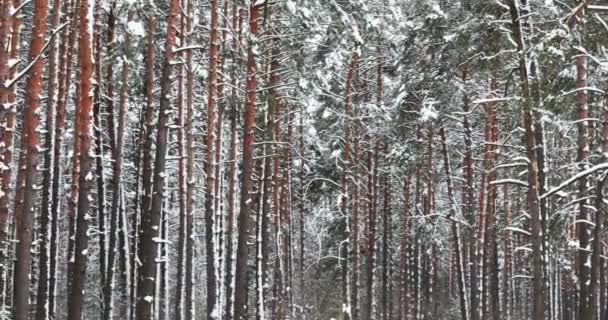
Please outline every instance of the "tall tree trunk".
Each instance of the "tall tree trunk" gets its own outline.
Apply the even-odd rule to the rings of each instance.
[[[604,194],[604,188],[606,177],[597,184],[597,193],[595,201],[595,225],[593,231],[593,237],[591,255],[591,269],[589,291],[590,298],[587,317],[582,320],[592,320],[599,314],[600,320],[604,320],[605,312],[601,307],[604,303],[605,289],[603,285],[605,281],[602,268],[604,262],[601,258],[602,252],[602,231],[605,221],[604,202],[603,204]],[[602,109],[603,113],[602,144],[602,153],[605,161],[608,154],[608,97],[604,97]]]
[[[70,298],[68,308],[68,320],[83,320],[84,294],[86,279],[86,272],[88,256],[88,232],[91,202],[90,191],[92,187],[93,173],[92,175],[93,157],[91,153],[92,143],[92,122],[93,97],[90,93],[93,89],[94,65],[92,47],[93,41],[91,17],[95,7],[91,0],[81,1],[79,13],[80,20],[79,55],[80,77],[79,86],[80,94],[78,118],[76,133],[80,148],[80,167],[78,181],[79,186],[77,208],[74,258],[73,277],[70,290]]]
[[[107,269],[105,271],[105,282],[103,286],[103,320],[109,320],[113,318],[113,303],[114,289],[115,259],[118,249],[117,245],[119,234],[119,228],[123,228],[119,225],[120,217],[122,186],[123,151],[124,145],[124,136],[128,97],[129,92],[128,83],[130,71],[127,62],[123,61],[122,65],[118,117],[118,126],[113,144],[112,151],[113,164],[112,168],[113,176],[112,195],[110,217],[110,227],[108,249]],[[128,51],[130,48],[130,35],[128,32],[125,39],[125,55],[128,56]],[[128,12],[128,21],[132,21],[132,12]],[[109,29],[108,32],[109,43],[111,43],[112,35]],[[114,19],[113,9],[109,14],[109,19]],[[111,78],[112,70],[108,68],[107,76]],[[107,97],[113,97],[109,93]],[[113,123],[113,115],[112,120],[108,123]]]
[[[150,208],[152,193],[153,171],[153,156],[152,152],[154,123],[154,84],[155,80],[154,69],[156,56],[155,53],[155,36],[156,24],[155,15],[149,15],[147,22],[147,40],[145,52],[145,69],[144,98],[145,102],[144,121],[140,138],[140,152],[142,155],[142,196],[140,210],[139,214],[134,214],[132,223],[134,231],[134,236],[132,252],[131,296],[131,305],[138,305],[139,268],[136,261],[141,261],[141,244],[143,233],[143,217],[148,215]],[[136,316],[136,308],[132,308],[132,314],[130,318],[134,320]]]
[[[244,131],[241,189],[238,235],[238,243],[236,256],[234,306],[234,320],[243,320],[247,319],[247,274],[249,255],[248,241],[250,237],[249,222],[251,213],[251,189],[253,169],[253,148],[255,117],[256,91],[257,86],[256,73],[256,59],[254,51],[255,41],[250,39],[249,47],[247,52],[246,93],[244,124],[243,133]],[[259,27],[260,7],[258,3],[252,0],[249,5],[249,33],[254,36],[257,35]]]
[[[6,151],[7,127],[7,110],[0,110],[0,179],[2,179],[0,186],[0,272],[0,308],[5,308],[8,294],[6,288],[7,272],[9,261],[8,252],[10,246],[8,240],[9,219],[8,200],[10,185],[10,174],[7,178],[4,173],[10,166],[4,156]],[[5,85],[10,79],[10,72],[9,59],[11,46],[10,41],[12,21],[11,6],[12,8],[12,1],[7,0],[0,2],[0,103],[4,105],[8,105],[11,93],[11,89]]]
[[[449,203],[449,210],[448,219],[452,220],[451,223],[451,232],[455,242],[454,246],[456,261],[457,274],[458,280],[459,301],[461,320],[467,320],[469,313],[467,303],[466,284],[464,264],[463,265],[462,244],[459,226],[455,216],[457,211],[453,185],[452,180],[452,173],[446,138],[445,127],[442,126],[440,130],[440,135],[442,147],[442,152],[444,160],[444,167],[446,175],[446,180]]]
[[[526,153],[528,157],[528,187],[526,201],[527,199],[528,210],[531,220],[532,259],[533,293],[533,307],[530,315],[530,319],[537,320],[542,320],[545,316],[545,295],[543,265],[543,241],[542,218],[539,197],[539,188],[537,155],[535,150],[536,143],[533,108],[534,100],[530,88],[530,79],[528,69],[525,39],[522,29],[519,9],[515,0],[508,1],[512,23],[512,29],[514,37],[520,57],[519,66],[519,72],[524,100],[523,118],[525,133],[525,137]]]
[[[589,215],[586,209],[589,205],[588,201],[584,199],[587,193],[589,186],[589,179],[585,176],[578,180],[579,186],[579,197],[583,199],[579,203],[579,208],[576,225],[576,235],[579,244],[576,253],[576,262],[575,267],[579,290],[578,303],[578,317],[583,320],[593,319],[593,314],[591,314],[589,283],[590,274],[589,270],[589,266],[586,265],[589,258],[588,250],[589,242],[589,236],[587,224],[584,222],[589,220]],[[589,168],[587,160],[590,151],[589,142],[589,131],[588,124],[586,120],[589,116],[587,100],[587,93],[584,89],[587,85],[587,58],[586,53],[581,52],[576,57],[576,85],[577,91],[576,96],[578,137],[577,162],[579,166],[579,171],[583,171]]]
[[[152,185],[150,208],[142,207],[141,238],[139,244],[139,251],[141,263],[139,267],[138,274],[136,311],[137,320],[149,320],[154,318],[153,310],[156,270],[156,259],[158,251],[157,239],[159,235],[164,194],[166,156],[167,156],[168,121],[171,110],[171,97],[172,83],[171,79],[173,68],[172,61],[174,57],[174,48],[177,30],[176,22],[179,8],[179,0],[171,0],[168,14],[163,63],[161,79],[160,102],[157,125],[156,150],[154,168],[154,177]],[[146,153],[152,149],[144,149]]]
[[[193,279],[194,231],[194,223],[193,219],[194,209],[194,190],[195,186],[194,173],[194,135],[193,131],[194,127],[192,121],[186,121],[185,127],[186,137],[186,226],[186,243],[185,280],[184,306],[186,320],[194,319],[195,311],[193,300]],[[186,55],[186,119],[195,119],[194,111],[193,90],[194,86],[193,75],[193,67],[192,50],[187,50]],[[186,9],[188,16],[186,22],[186,29],[188,30],[187,45],[191,43],[193,7],[192,0],[187,0]]]
[[[214,146],[216,129],[217,81],[218,47],[219,43],[218,36],[218,0],[211,0],[211,20],[210,31],[208,84],[207,123],[207,128],[205,140],[206,147],[206,157],[205,168],[206,174],[205,197],[205,226],[206,262],[206,283],[207,292],[206,296],[207,302],[206,310],[208,319],[216,317],[215,314],[219,314],[219,310],[216,310],[217,296],[217,284],[216,263],[214,258],[216,255],[216,244],[214,240],[214,215],[215,175]]]
[[[57,55],[57,45],[55,40],[51,38],[48,60],[49,62],[47,92],[48,92],[46,118],[45,125],[44,164],[42,194],[42,206],[40,214],[40,223],[39,272],[36,307],[36,320],[43,320],[48,318],[50,307],[49,302],[50,260],[54,258],[50,256],[50,248],[51,234],[56,230],[51,226],[57,223],[52,221],[57,218],[52,216],[50,201],[53,168],[54,166],[53,150],[56,114],[56,107]],[[53,5],[51,23],[51,27],[54,31],[59,25],[60,13],[60,0],[54,0]]]
[[[61,202],[60,193],[60,183],[62,176],[62,167],[63,134],[65,127],[66,117],[65,113],[67,94],[69,90],[68,83],[71,77],[71,70],[72,64],[68,57],[71,57],[71,51],[70,42],[75,43],[75,30],[69,27],[74,24],[71,17],[76,10],[75,1],[63,1],[63,13],[61,21],[69,25],[63,30],[61,38],[62,40],[59,53],[59,71],[57,82],[56,113],[54,123],[53,147],[52,151],[53,166],[48,169],[52,170],[50,186],[50,207],[51,223],[50,230],[51,232],[49,254],[50,258],[49,271],[49,283],[48,287],[49,297],[48,302],[49,306],[48,315],[49,319],[54,319],[56,311],[56,296],[57,270],[59,239],[59,210]]]
[[[38,59],[29,71],[29,76],[26,83],[26,89],[23,118],[23,124],[21,136],[21,157],[20,161],[23,165],[19,170],[23,170],[24,184],[17,186],[16,203],[14,212],[17,235],[17,242],[14,281],[14,314],[16,320],[25,320],[29,318],[30,271],[31,261],[31,249],[33,230],[33,215],[37,192],[36,187],[38,159],[38,144],[39,116],[41,101],[42,82],[44,62]],[[30,42],[29,58],[31,62],[42,54],[46,32],[47,0],[35,0],[34,4],[32,36]],[[17,203],[22,201],[21,205]]]
[[[186,182],[186,172],[185,163],[186,159],[185,152],[184,130],[185,122],[185,111],[183,95],[184,95],[184,66],[178,65],[178,74],[177,117],[176,122],[177,128],[178,167],[177,172],[178,177],[177,186],[179,214],[179,222],[177,250],[177,260],[174,311],[174,316],[175,320],[179,320],[183,319],[184,303],[183,304],[184,274],[184,266],[186,234],[186,191],[187,187]],[[186,16],[182,14],[180,17],[180,43],[186,43]],[[187,9],[187,1],[182,1],[182,6]],[[179,53],[180,59],[183,55]]]
[[[236,172],[237,150],[237,120],[238,116],[237,103],[237,92],[238,84],[237,79],[233,71],[231,75],[231,92],[230,111],[229,115],[230,121],[230,137],[229,166],[227,174],[228,183],[227,198],[227,215],[225,232],[226,250],[225,270],[226,274],[225,282],[226,284],[226,296],[225,298],[226,308],[225,312],[226,320],[231,320],[233,313],[233,278],[234,263],[233,254],[234,250],[233,245],[234,241],[233,232],[235,223],[236,187]],[[239,10],[236,4],[233,4],[232,11],[233,18],[232,23],[233,29],[240,35]],[[239,46],[238,37],[234,35],[231,54],[233,64],[237,63],[236,57]]]

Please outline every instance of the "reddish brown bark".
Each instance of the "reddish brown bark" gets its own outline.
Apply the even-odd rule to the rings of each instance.
[[[24,185],[17,185],[15,212],[15,223],[17,232],[16,236],[17,240],[14,279],[14,314],[16,320],[25,320],[29,318],[29,292],[30,285],[31,247],[33,231],[33,209],[35,205],[37,194],[37,190],[35,186],[37,178],[38,150],[39,109],[41,105],[42,79],[44,67],[44,62],[39,58],[30,69],[26,85],[21,142],[22,151],[20,155],[21,170],[24,178]],[[46,32],[47,0],[35,0],[34,5],[32,37],[30,41],[29,59],[32,61],[42,54]],[[19,206],[17,202],[22,202]]]
[[[8,114],[13,109],[10,105],[10,97],[13,93],[13,89],[5,86],[6,82],[11,78],[9,59],[11,52],[10,37],[12,33],[11,28],[13,21],[10,10],[11,10],[12,1],[6,0],[0,3],[0,91],[0,104],[7,107],[8,111],[3,108],[0,111],[0,179],[2,179],[0,186],[0,274],[0,307],[5,306],[7,295],[6,289],[7,271],[9,262],[8,255],[9,245],[8,241],[9,217],[8,203],[9,199],[10,181],[10,173],[8,176],[5,172],[10,170],[10,152],[6,144],[12,145],[12,141],[8,141],[8,139],[13,140],[7,122]],[[7,151],[9,156],[7,160],[6,155]]]
[[[249,249],[247,243],[250,237],[249,222],[251,213],[251,197],[253,166],[253,148],[255,117],[256,91],[257,86],[256,71],[257,70],[254,52],[254,43],[249,43],[247,57],[245,114],[244,119],[243,158],[242,162],[243,166],[241,184],[241,194],[238,233],[238,242],[236,258],[235,281],[234,308],[234,319],[239,320],[243,320],[247,319],[247,266],[249,258]],[[259,27],[260,9],[255,0],[251,0],[249,6],[249,32],[255,36],[258,32]]]
[[[207,152],[205,166],[206,175],[205,196],[205,240],[207,253],[206,254],[206,283],[207,292],[206,296],[207,302],[207,317],[211,318],[213,313],[217,313],[216,307],[217,293],[216,273],[214,260],[215,256],[215,244],[213,240],[214,234],[214,207],[216,171],[215,172],[214,146],[216,134],[216,127],[217,83],[218,79],[217,75],[218,59],[218,0],[211,0],[211,16],[209,54],[209,75],[207,85],[208,90],[207,117],[207,130],[205,138],[205,143]]]
[[[90,6],[88,1],[81,1],[79,10],[80,22],[79,51],[79,65],[80,69],[78,115],[75,128],[76,137],[79,141],[79,154],[78,195],[75,240],[74,263],[68,308],[68,320],[83,320],[84,295],[88,255],[88,224],[91,204],[90,192],[92,187],[92,174],[93,158],[91,154],[91,149],[93,144],[91,118],[94,97],[91,93],[93,88],[94,68],[91,27],[90,14],[89,10],[95,10],[95,6]]]

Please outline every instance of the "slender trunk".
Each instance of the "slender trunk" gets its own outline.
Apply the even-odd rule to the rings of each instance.
[[[510,194],[507,186],[505,186],[503,191],[504,211],[504,230],[503,234],[504,248],[503,246],[504,254],[504,266],[502,274],[503,279],[502,284],[502,296],[503,302],[502,319],[507,320],[511,320],[511,311],[513,306],[512,295],[515,289],[512,285],[512,248],[510,231],[507,229],[510,225],[511,221],[511,209],[509,199]]]
[[[185,289],[184,298],[185,320],[194,319],[195,314],[195,310],[193,302],[193,281],[194,229],[194,223],[193,219],[194,209],[194,190],[195,186],[194,175],[194,137],[193,130],[194,126],[192,121],[186,121],[184,129],[186,133],[186,223],[185,227],[186,237],[186,243],[185,280]],[[186,55],[186,119],[194,119],[193,89],[194,85],[193,78],[193,67],[192,50],[187,50]],[[193,7],[192,0],[187,0],[186,11],[188,15],[186,23],[188,32],[187,42],[189,46],[191,41],[192,25],[192,17]]]
[[[215,318],[215,314],[220,314],[216,309],[217,297],[217,279],[215,259],[215,254],[216,244],[214,240],[214,212],[215,178],[214,147],[216,127],[216,111],[218,48],[218,0],[211,0],[211,16],[209,54],[209,64],[207,116],[207,129],[205,141],[207,152],[205,166],[206,175],[205,198],[205,242],[207,250],[206,255],[206,270],[207,292],[206,296],[207,302],[207,317],[210,319]]]
[[[178,168],[178,184],[177,188],[179,212],[179,231],[177,249],[177,260],[174,311],[174,316],[175,320],[179,320],[183,319],[184,303],[183,305],[184,273],[184,262],[186,235],[186,190],[185,149],[184,135],[185,117],[184,98],[183,100],[184,88],[184,69],[181,64],[178,68],[178,72],[177,118],[176,122],[177,128]],[[186,16],[182,14],[180,17],[180,43],[185,43],[186,39],[185,35],[186,31]],[[183,6],[186,1],[182,1]],[[180,57],[183,56],[180,52]]]
[[[10,186],[10,174],[8,177],[3,173],[10,168],[10,164],[5,158],[8,128],[7,127],[7,111],[3,107],[0,111],[0,179],[2,179],[0,186],[0,272],[0,308],[5,308],[8,294],[6,288],[7,272],[9,261],[8,252],[10,246],[8,240],[9,218],[8,201]],[[11,11],[12,7],[12,1],[6,0],[0,3],[0,103],[3,105],[8,105],[11,92],[11,89],[5,86],[6,82],[10,79],[10,68],[9,64],[10,48],[10,42],[12,19]]]
[[[100,287],[103,287],[105,280],[106,262],[107,256],[106,225],[106,197],[105,174],[105,165],[103,160],[104,148],[104,138],[102,128],[101,114],[102,98],[102,58],[101,54],[102,48],[102,33],[101,10],[96,10],[94,14],[93,47],[95,65],[94,68],[95,85],[94,87],[93,126],[95,142],[95,171],[97,198],[96,206],[97,212],[97,219],[98,241],[99,255],[98,253]],[[95,6],[99,8],[101,0],[95,0]],[[100,315],[103,315],[103,305]]]

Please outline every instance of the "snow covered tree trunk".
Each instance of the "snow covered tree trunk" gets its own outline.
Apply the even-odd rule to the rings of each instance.
[[[39,153],[38,134],[39,129],[42,83],[44,65],[42,60],[38,59],[29,71],[29,76],[26,83],[26,90],[23,115],[23,123],[21,137],[20,169],[23,173],[24,183],[17,186],[16,203],[14,212],[15,218],[17,244],[14,277],[14,315],[16,320],[25,320],[29,318],[30,307],[29,302],[30,284],[31,250],[33,231],[33,222],[34,210],[38,189],[36,185]],[[39,56],[42,52],[45,41],[46,30],[47,0],[35,0],[34,4],[32,36],[30,42],[29,58],[31,62]]]
[[[113,160],[112,167],[113,178],[112,183],[112,197],[110,210],[110,225],[107,266],[105,280],[103,287],[103,320],[111,320],[113,317],[113,308],[115,263],[116,255],[119,250],[116,244],[120,243],[118,238],[120,233],[121,226],[120,224],[122,184],[124,137],[129,89],[128,84],[130,72],[127,62],[123,61],[121,68],[118,119],[118,124],[112,152],[112,156]],[[127,33],[125,41],[126,46],[124,54],[128,58],[130,46],[130,33]],[[131,22],[133,18],[133,13],[129,10],[127,21]],[[108,38],[112,39],[110,31],[108,29]],[[112,9],[109,18],[114,16],[114,12]],[[112,75],[109,68],[108,76]],[[114,116],[110,122],[113,122]]]
[[[156,264],[155,260],[158,252],[158,241],[161,219],[162,204],[164,196],[165,175],[165,167],[167,154],[168,122],[171,111],[172,74],[173,68],[174,51],[177,29],[177,18],[179,6],[179,0],[171,0],[169,8],[161,79],[160,102],[157,124],[156,141],[156,151],[154,165],[154,177],[152,185],[150,208],[142,207],[141,237],[139,243],[139,251],[141,263],[139,267],[138,274],[136,311],[137,320],[148,320],[153,319],[154,292],[156,280]],[[151,149],[144,149],[145,152],[151,152]]]
[[[134,231],[134,238],[132,250],[131,298],[131,305],[138,305],[139,275],[140,268],[136,262],[142,260],[141,244],[144,230],[142,226],[144,222],[144,217],[150,209],[152,190],[153,148],[154,114],[155,105],[154,98],[154,84],[155,80],[154,69],[156,56],[155,51],[155,38],[156,22],[155,15],[149,15],[147,21],[147,40],[145,52],[145,71],[144,94],[145,108],[143,112],[144,117],[140,139],[140,146],[142,157],[141,169],[142,175],[141,181],[142,195],[140,210],[139,214],[134,214],[132,223]],[[136,308],[132,308],[131,320],[136,318]]]
[[[578,298],[579,314],[580,319],[591,319],[589,295],[589,272],[590,266],[587,265],[589,256],[588,251],[589,241],[589,237],[587,225],[585,221],[589,221],[589,215],[587,211],[589,204],[587,200],[581,200],[578,205],[579,209],[576,219],[576,232],[578,243],[575,268],[578,281],[578,286],[580,289]],[[587,60],[586,53],[581,52],[576,57],[576,87],[578,90],[576,96],[578,137],[577,161],[579,164],[579,171],[583,171],[589,168],[587,161],[590,152],[589,141],[589,131],[588,124],[586,120],[589,116],[586,90],[584,89],[587,85]],[[589,179],[585,176],[578,180],[579,188],[579,198],[585,198],[589,184]]]
[[[504,224],[503,233],[504,266],[502,272],[502,320],[511,320],[511,313],[513,305],[513,297],[515,289],[512,279],[512,271],[513,267],[512,262],[512,246],[510,230],[506,229],[511,225],[511,202],[509,201],[510,191],[506,184],[503,188]]]
[[[400,244],[400,254],[399,287],[399,320],[408,320],[411,308],[410,298],[411,292],[410,262],[411,254],[411,238],[409,237],[410,227],[410,220],[409,220],[411,208],[410,199],[410,177],[405,176],[403,184],[403,205],[402,224]]]
[[[93,118],[94,125],[93,125],[95,141],[95,172],[97,195],[96,200],[98,239],[98,245],[99,251],[98,262],[100,286],[102,288],[105,282],[106,261],[107,257],[106,224],[106,196],[105,173],[105,165],[103,160],[104,148],[104,137],[102,131],[103,124],[101,119],[102,93],[101,83],[103,83],[102,64],[102,33],[101,10],[96,10],[94,14],[93,48],[95,65],[95,74]],[[95,5],[98,9],[100,6],[100,0],[96,0]]]
[[[83,320],[84,308],[84,295],[88,255],[88,240],[90,213],[92,198],[90,194],[93,178],[92,168],[93,160],[92,146],[93,142],[92,132],[93,98],[94,65],[93,56],[93,22],[91,18],[95,8],[93,0],[81,1],[79,10],[80,22],[79,53],[79,67],[80,67],[78,117],[76,129],[76,137],[79,141],[79,157],[78,194],[74,251],[74,263],[68,310],[68,320]]]
[[[11,93],[11,89],[5,85],[10,78],[10,73],[9,58],[11,53],[10,38],[12,34],[12,17],[11,13],[12,7],[12,0],[0,1],[0,102],[3,106],[0,112],[0,179],[2,179],[0,186],[0,291],[0,308],[5,308],[8,299],[7,294],[7,270],[10,262],[9,255],[9,218],[8,201],[10,186],[10,174],[7,178],[3,172],[10,170],[10,164],[5,157],[8,131],[7,130],[7,115],[8,111],[4,108],[10,109],[9,100]]]
[[[227,173],[228,184],[227,197],[227,218],[225,230],[226,253],[225,266],[226,277],[225,278],[226,290],[225,305],[226,303],[225,320],[231,320],[233,312],[233,297],[234,261],[233,257],[234,251],[234,234],[236,197],[237,149],[237,119],[239,115],[237,109],[237,95],[238,81],[233,71],[231,74],[231,92],[230,111],[229,115],[230,121],[230,137],[229,160],[229,165]],[[236,4],[233,4],[232,11],[232,27],[237,34],[240,34],[239,21],[239,9]],[[233,36],[231,52],[233,65],[237,63],[236,55],[239,45],[237,36]]]
[[[49,303],[49,295],[50,268],[51,254],[50,250],[51,234],[56,231],[52,226],[57,224],[53,220],[58,218],[52,216],[50,201],[53,167],[54,167],[53,148],[55,130],[56,112],[56,88],[57,76],[56,72],[57,66],[57,45],[55,39],[51,39],[48,60],[49,61],[47,90],[48,94],[45,125],[44,156],[44,165],[42,189],[42,206],[40,214],[40,221],[39,274],[36,301],[36,320],[43,320],[48,318],[50,306]],[[54,0],[52,10],[51,27],[54,31],[59,25],[60,13],[60,1]]]
[[[604,190],[606,178],[605,176],[602,180],[598,181],[596,188],[595,208],[595,212],[592,242],[591,247],[591,258],[590,256],[591,268],[589,290],[589,301],[588,312],[582,320],[592,320],[599,316],[599,320],[602,320],[605,312],[602,307],[605,300],[605,282],[604,275],[602,271],[604,263],[601,258],[602,253],[602,234],[601,230],[604,228],[605,218]],[[603,124],[601,140],[602,153],[605,161],[608,156],[608,97],[604,97],[602,108]]]
[[[534,124],[536,120],[533,113],[533,108],[534,100],[531,93],[524,34],[523,33],[520,18],[520,11],[518,5],[515,0],[508,1],[512,23],[512,29],[514,37],[520,57],[519,64],[519,75],[520,75],[522,95],[524,99],[523,118],[525,133],[525,138],[526,152],[528,159],[528,187],[526,200],[528,208],[528,212],[531,217],[531,224],[530,226],[532,246],[532,274],[533,278],[532,283],[533,290],[532,294],[533,298],[532,307],[530,318],[536,320],[542,320],[545,316],[545,294],[543,268],[543,245],[542,218],[539,199],[539,188],[537,155],[535,150],[536,146],[535,128]]]
[[[257,2],[252,0],[249,5],[249,32],[252,38],[249,41],[247,53],[246,94],[244,124],[243,150],[240,209],[239,215],[238,236],[238,243],[236,256],[235,279],[234,308],[234,320],[243,320],[247,319],[247,274],[249,255],[248,243],[250,236],[249,224],[250,216],[255,214],[251,212],[252,195],[250,194],[252,187],[253,163],[253,148],[256,102],[256,94],[257,82],[256,75],[257,69],[256,64],[256,53],[257,41],[256,37],[259,30],[260,6]]]
[[[211,0],[210,14],[211,18],[210,30],[209,59],[209,66],[207,84],[208,93],[207,108],[207,119],[205,140],[206,150],[206,155],[205,170],[206,174],[205,197],[205,232],[206,256],[206,283],[207,319],[214,319],[219,318],[220,310],[216,310],[217,296],[217,284],[216,263],[214,258],[216,255],[216,244],[214,240],[214,225],[215,221],[214,216],[215,176],[215,157],[214,146],[216,134],[216,121],[217,113],[216,109],[217,101],[217,78],[218,48],[219,44],[218,35],[218,0]]]
[[[348,217],[347,211],[349,202],[349,181],[351,173],[351,153],[350,149],[351,131],[351,124],[348,118],[343,120],[344,132],[344,140],[342,164],[340,177],[341,179],[341,193],[339,203],[340,210],[345,217]],[[342,320],[347,320],[351,319],[352,313],[352,307],[350,303],[348,285],[349,280],[348,271],[349,236],[348,231],[349,218],[346,218],[343,224],[345,231],[345,240],[340,244],[339,255],[342,259],[340,268],[342,277],[341,281],[342,297]],[[354,52],[352,56],[347,72],[345,87],[345,92],[344,111],[345,115],[350,116],[352,112],[351,105],[351,99],[352,85],[359,58],[358,53]]]
[[[185,273],[185,294],[184,298],[185,320],[195,319],[195,307],[193,303],[193,295],[194,277],[193,272],[194,238],[194,223],[193,219],[194,211],[194,190],[195,186],[194,173],[194,165],[195,161],[194,154],[194,135],[193,131],[194,125],[191,121],[186,121],[184,129],[186,133],[186,194],[186,250]],[[187,50],[186,55],[186,119],[194,119],[194,102],[193,57],[192,50]],[[187,43],[189,46],[191,42],[193,23],[193,5],[192,0],[187,0],[186,8],[187,16],[186,27],[188,31]]]
[[[185,164],[186,160],[185,149],[185,121],[184,90],[184,69],[183,65],[178,65],[177,78],[178,87],[177,96],[177,117],[176,121],[177,131],[178,165],[177,174],[178,175],[177,188],[179,223],[178,229],[177,256],[175,296],[173,315],[175,320],[182,320],[184,312],[184,267],[186,235],[186,191],[187,187],[186,180],[186,169]],[[180,15],[180,42],[183,46],[187,42],[186,33],[187,21],[188,17],[184,15]],[[183,8],[187,8],[187,1],[182,1]],[[178,56],[183,59],[183,54],[179,52]]]
[[[462,188],[462,202],[461,209],[466,220],[471,227],[465,233],[465,242],[469,245],[464,248],[466,265],[469,266],[467,275],[468,277],[468,286],[470,289],[470,314],[469,316],[471,320],[479,320],[479,299],[478,280],[476,275],[478,268],[478,262],[475,248],[476,246],[477,238],[475,230],[476,220],[474,212],[474,204],[475,200],[474,193],[474,179],[472,141],[472,129],[469,121],[470,103],[467,81],[471,81],[470,68],[467,64],[462,67],[462,80],[464,84],[465,91],[463,95],[463,118],[464,140],[463,177],[465,181]]]
[[[465,268],[463,263],[462,244],[460,233],[460,229],[456,220],[456,204],[452,179],[452,173],[450,159],[447,146],[445,128],[443,125],[440,130],[440,134],[442,149],[441,151],[444,159],[444,167],[446,175],[446,180],[449,204],[449,212],[448,219],[452,219],[451,226],[452,238],[453,236],[455,242],[454,247],[456,262],[456,268],[459,297],[460,315],[462,320],[467,320],[469,313],[467,302]]]

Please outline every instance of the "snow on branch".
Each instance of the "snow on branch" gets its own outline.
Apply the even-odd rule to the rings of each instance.
[[[603,94],[605,93],[605,91],[594,87],[581,87],[583,88],[578,88],[567,92],[563,92],[561,96],[563,97],[569,95],[582,91],[591,91]]]
[[[498,97],[496,98],[480,99],[473,101],[473,104],[485,104],[495,102],[500,102],[507,101],[516,100],[519,98],[517,97]]]
[[[533,235],[529,232],[523,229],[515,227],[507,227],[504,229],[512,232],[515,233],[520,233],[524,234],[528,236],[529,236]]]
[[[593,173],[600,170],[608,169],[608,163],[603,163],[580,172],[562,183],[558,186],[553,188],[546,193],[540,196],[541,199],[543,199],[551,195],[552,195],[568,186],[576,181]]]
[[[29,71],[44,54],[46,50],[54,40],[54,37],[64,28],[69,24],[69,22],[65,22],[52,32],[48,41],[46,42],[39,55],[34,58],[27,67],[26,67],[21,71],[12,79],[5,82],[5,88],[10,88],[24,76],[29,72]]]
[[[500,179],[498,180],[494,180],[489,183],[492,185],[511,184],[519,185],[520,186],[526,187],[528,186],[527,182],[515,179]]]

